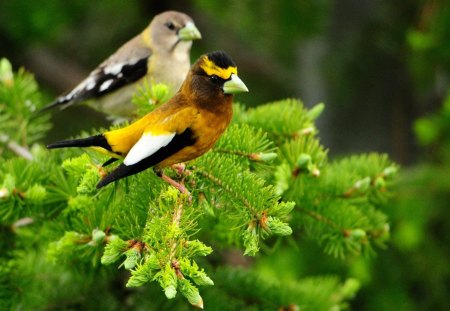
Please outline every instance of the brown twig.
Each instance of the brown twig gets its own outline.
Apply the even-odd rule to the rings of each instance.
[[[7,147],[17,155],[26,159],[30,161],[33,160],[33,156],[31,152],[30,152],[28,148],[20,145],[16,142],[12,140],[6,135],[1,135],[0,137],[0,141],[6,144]]]

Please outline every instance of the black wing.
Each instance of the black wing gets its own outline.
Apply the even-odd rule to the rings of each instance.
[[[128,176],[136,174],[159,163],[184,148],[191,145],[195,144],[195,138],[192,131],[188,128],[182,133],[174,136],[171,142],[166,146],[161,148],[156,152],[148,157],[132,165],[128,166],[123,163],[118,166],[115,170],[101,180],[97,185],[98,189],[103,187],[114,181],[121,179]]]
[[[76,87],[65,95],[59,97],[52,103],[41,110],[44,111],[52,108],[56,106],[65,107],[76,102],[92,98],[98,98],[103,96],[140,79],[146,75],[148,68],[148,57],[144,57],[132,63],[123,63],[109,64],[99,68],[94,71]]]

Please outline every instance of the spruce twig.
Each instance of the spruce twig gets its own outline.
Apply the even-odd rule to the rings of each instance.
[[[332,221],[328,218],[320,214],[305,208],[303,208],[299,206],[297,206],[297,209],[302,212],[316,220],[342,232],[343,233],[345,233],[345,229],[341,228],[340,227],[338,224]]]
[[[183,203],[180,203],[180,204],[176,206],[174,210],[172,224],[178,227],[180,226],[180,222],[183,211]],[[176,249],[178,245],[177,240],[176,238],[173,238],[171,242],[171,244],[169,256],[169,260],[171,260],[172,261],[175,256],[176,252]]]
[[[217,177],[207,172],[197,168],[193,170],[198,173],[202,176],[208,179],[221,188],[230,194],[235,198],[239,200],[250,210],[253,215],[257,215],[257,211],[256,207],[252,206],[248,200],[244,197],[241,196],[236,193],[227,185],[220,179]]]

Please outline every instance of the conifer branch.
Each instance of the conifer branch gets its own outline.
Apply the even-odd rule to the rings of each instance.
[[[214,151],[215,152],[226,154],[235,155],[246,158],[252,161],[259,162],[269,162],[276,158],[277,154],[272,152],[266,153],[258,152],[260,153],[252,152],[250,153],[244,152],[237,150],[230,150],[219,148],[215,148]]]
[[[255,156],[254,155],[253,153],[247,153],[237,150],[230,150],[218,148],[215,148],[214,151],[217,152],[221,153],[228,154],[236,155],[244,157],[251,159]]]
[[[231,195],[236,199],[237,199],[243,203],[243,205],[247,207],[253,215],[257,215],[257,211],[256,207],[252,206],[248,200],[244,197],[241,196],[237,193],[233,191],[231,187],[227,185],[227,184],[217,177],[209,173],[198,168],[193,168],[194,172],[198,173],[202,176],[208,179],[221,188]]]
[[[338,161],[328,162],[327,152],[320,143],[314,121],[323,109],[322,103],[308,111],[299,100],[289,99],[263,105],[249,109],[236,105],[233,122],[212,150],[189,164],[189,171],[183,166],[173,166],[176,176],[192,188],[192,202],[150,171],[131,176],[101,191],[95,187],[105,170],[95,164],[105,161],[104,156],[72,150],[66,150],[49,153],[39,144],[33,145],[33,153],[27,148],[43,137],[50,125],[48,116],[36,116],[32,113],[42,105],[36,83],[24,70],[15,75],[4,61],[0,61],[0,81],[3,65],[7,83],[0,82],[0,141],[7,159],[0,162],[0,227],[12,228],[20,248],[14,261],[37,270],[25,260],[34,260],[31,255],[38,256],[49,275],[72,275],[72,286],[85,286],[84,278],[91,276],[96,290],[114,278],[114,269],[102,269],[101,275],[90,265],[115,263],[131,272],[126,287],[137,287],[151,282],[160,284],[164,294],[161,301],[159,291],[149,291],[156,303],[171,304],[172,309],[180,309],[180,300],[166,302],[180,293],[194,306],[204,306],[198,288],[215,284],[203,269],[211,270],[220,286],[205,292],[205,301],[212,306],[224,297],[238,298],[237,310],[251,305],[248,298],[269,309],[294,307],[327,310],[339,308],[358,290],[354,282],[342,284],[336,279],[313,278],[291,282],[279,281],[275,270],[275,278],[259,279],[260,270],[237,271],[233,268],[220,272],[220,260],[202,261],[204,268],[197,264],[196,257],[210,255],[213,249],[202,242],[202,237],[227,252],[230,247],[240,247],[248,255],[257,255],[262,240],[272,236],[286,236],[292,234],[291,225],[304,228],[308,236],[319,243],[326,253],[345,258],[349,253],[358,256],[373,252],[372,245],[382,247],[389,234],[387,217],[380,207],[388,203],[391,180],[398,168],[387,157],[377,154],[346,157]],[[166,99],[167,87],[147,84],[134,99],[140,113],[144,114]],[[41,260],[42,251],[34,248],[39,242],[53,259],[77,264],[51,266]],[[44,233],[36,235],[36,243],[21,243],[34,232]],[[23,277],[23,269],[16,269],[16,280]],[[39,287],[36,278],[31,278],[30,287]],[[74,272],[71,266],[84,267]],[[141,291],[133,291],[131,295],[140,295]],[[4,270],[0,266],[0,281]]]
[[[297,209],[302,212],[314,219],[333,228],[339,231],[344,233],[345,230],[341,228],[340,227],[339,225],[328,218],[320,214],[305,208],[303,208],[299,206],[297,206]]]
[[[181,202],[175,206],[173,216],[172,225],[178,227],[180,226],[180,221],[182,216],[183,210],[183,203]],[[173,238],[171,242],[171,244],[169,256],[169,261],[173,261],[175,256],[178,243],[177,239]]]

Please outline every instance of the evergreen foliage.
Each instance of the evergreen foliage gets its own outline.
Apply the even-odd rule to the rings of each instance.
[[[390,250],[378,260],[362,264],[362,271],[383,271],[383,275],[373,274],[370,284],[364,290],[363,294],[366,299],[365,304],[360,306],[368,311],[384,309],[392,309],[404,311],[415,310],[446,310],[448,303],[448,299],[450,270],[448,265],[450,236],[447,229],[450,224],[448,209],[450,202],[450,161],[450,94],[447,94],[439,111],[428,116],[418,119],[413,126],[420,145],[424,148],[425,157],[419,164],[402,170],[401,178],[397,182],[396,189],[397,195],[385,212],[391,220],[392,232]],[[399,276],[403,277],[399,283]],[[413,288],[414,295],[410,294]]]
[[[42,138],[50,127],[48,115],[35,115],[37,109],[41,104],[41,97],[36,83],[31,75],[27,73],[22,69],[13,77],[11,64],[5,59],[0,59],[0,82],[3,86],[0,90],[0,140],[2,147],[0,150],[0,155],[7,156],[9,152],[14,152],[24,157],[32,157],[23,146],[30,146],[35,142]],[[8,148],[3,148],[4,144]]]
[[[192,196],[181,194],[149,170],[119,181],[98,191],[94,186],[110,168],[100,167],[106,159],[103,155],[84,150],[68,150],[46,151],[39,141],[50,127],[48,116],[34,114],[42,106],[36,84],[30,75],[22,70],[14,74],[7,60],[2,60],[0,68],[0,101],[1,117],[8,121],[0,124],[0,135],[9,137],[1,143],[0,186],[0,201],[1,257],[6,263],[0,269],[0,307],[16,309],[72,308],[137,309],[186,308],[186,302],[177,297],[182,296],[193,306],[220,309],[338,310],[348,308],[348,302],[360,288],[356,279],[341,280],[334,276],[308,277],[284,281],[276,277],[276,266],[272,275],[260,276],[258,270],[230,267],[225,256],[232,248],[240,251],[235,257],[257,263],[284,244],[310,240],[334,257],[346,258],[374,253],[377,247],[382,247],[389,236],[389,224],[382,208],[390,203],[391,185],[398,168],[384,155],[375,154],[357,155],[331,162],[319,140],[314,122],[324,109],[322,103],[308,110],[296,99],[281,100],[250,109],[237,104],[232,125],[210,152],[180,168],[167,168],[165,174],[185,183]],[[141,114],[168,98],[163,85],[144,87],[134,100]],[[94,303],[89,299],[100,296],[105,298]],[[10,142],[20,144],[19,152]]]

